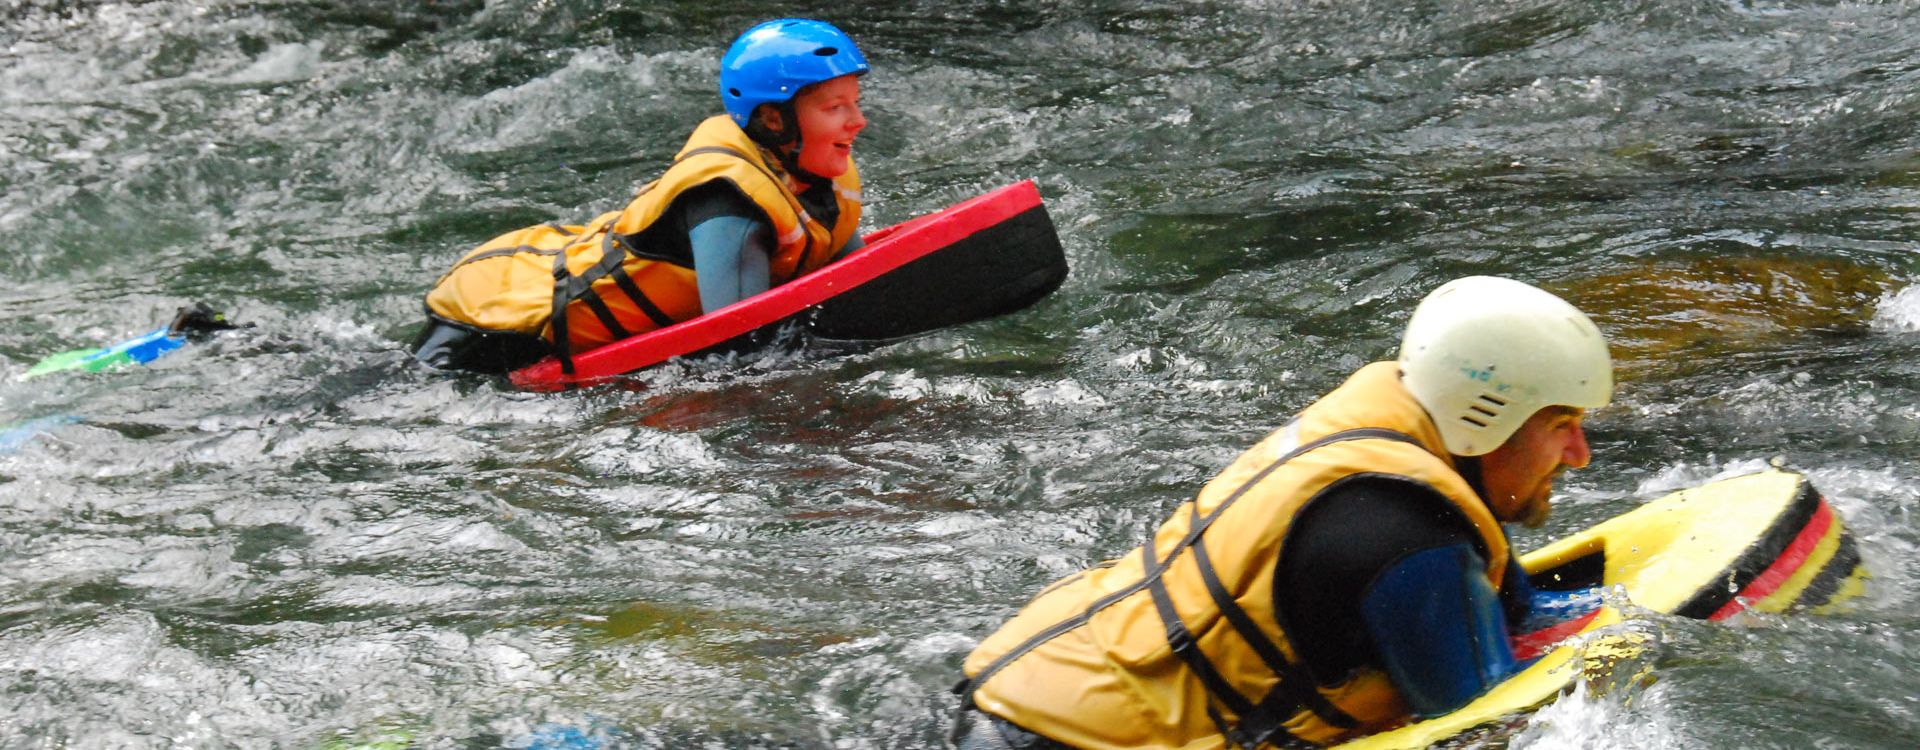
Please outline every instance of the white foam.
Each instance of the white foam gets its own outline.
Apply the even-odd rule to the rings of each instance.
[[[1574,691],[1536,712],[1508,746],[1514,750],[1583,750],[1601,747],[1619,750],[1662,750],[1686,745],[1673,729],[1675,721],[1665,715],[1657,685],[1626,700],[1616,697],[1591,695],[1584,682],[1579,682]]]
[[[1877,305],[1870,325],[1877,330],[1892,332],[1920,332],[1920,285],[1903,289],[1883,296]]]
[[[1020,398],[1023,403],[1030,406],[1103,406],[1107,403],[1106,399],[1082,385],[1072,380],[1063,380],[1053,384],[1031,388],[1022,393]]]
[[[287,43],[272,45],[248,67],[227,78],[230,83],[274,83],[304,80],[313,77],[321,64],[320,44]]]
[[[596,449],[580,458],[584,466],[606,474],[641,475],[667,470],[713,470],[723,468],[725,463],[715,457],[703,438],[696,434],[673,433],[641,428],[609,427],[592,436]]]
[[[1727,461],[1716,466],[1711,463],[1715,459],[1709,455],[1708,463],[1694,464],[1682,461],[1661,469],[1639,482],[1634,493],[1648,500],[1674,491],[1722,479],[1754,473],[1767,469],[1770,465],[1768,460],[1759,458],[1744,458]]]
[[[562,68],[514,86],[495,89],[478,98],[462,102],[445,111],[436,127],[439,143],[456,152],[477,153],[507,150],[545,142],[554,137],[555,123],[579,119],[583,92],[652,92],[664,87],[671,89],[677,74],[701,69],[710,64],[712,51],[676,51],[628,58],[608,46],[588,46],[577,49]]]

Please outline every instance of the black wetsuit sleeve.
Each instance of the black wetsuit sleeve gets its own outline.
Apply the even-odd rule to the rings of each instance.
[[[699,225],[710,219],[722,217],[737,217],[766,222],[765,214],[728,181],[716,180],[692,188],[677,197],[672,209],[682,229],[689,229]]]
[[[1379,665],[1378,655],[1367,634],[1360,605],[1374,579],[1408,554],[1466,543],[1483,556],[1487,554],[1469,522],[1433,489],[1406,480],[1381,477],[1359,477],[1334,485],[1309,502],[1290,527],[1275,576],[1276,611],[1311,675],[1322,684],[1334,683],[1363,665]]]
[[[713,219],[733,217],[744,221],[770,224],[763,211],[727,180],[714,180],[688,189],[676,197],[655,222],[636,238],[635,251],[643,257],[664,260],[690,268],[694,267],[695,260],[690,236],[693,229]]]

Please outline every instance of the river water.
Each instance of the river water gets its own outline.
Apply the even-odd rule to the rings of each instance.
[[[1569,476],[1549,527],[1515,534],[1527,549],[1678,487],[1780,461],[1810,473],[1851,527],[1874,579],[1851,613],[1708,624],[1650,616],[1652,687],[1560,701],[1510,744],[1538,748],[1909,748],[1920,731],[1918,449],[1920,445],[1920,13],[1913,4],[1751,0],[906,1],[884,4],[524,0],[245,2],[8,0],[0,9],[0,425],[34,424],[0,452],[0,747],[529,747],[569,726],[580,743],[643,748],[938,748],[959,659],[1048,580],[1126,550],[1232,457],[1364,362],[1390,356],[1410,308],[1432,286],[1470,272],[1509,275],[1550,287],[1592,312],[1613,340],[1622,380],[1616,403],[1591,418],[1595,465]],[[698,119],[717,111],[712,82],[723,46],[750,23],[783,13],[828,17],[852,32],[876,67],[865,83],[870,128],[857,145],[874,229],[1024,177],[1040,183],[1074,270],[1062,290],[1028,311],[869,349],[816,346],[722,362],[673,363],[622,387],[543,396],[419,369],[405,355],[427,286],[463,250],[510,227],[607,211],[659,170]],[[196,299],[254,326],[132,371],[20,380],[41,356],[141,334]]]

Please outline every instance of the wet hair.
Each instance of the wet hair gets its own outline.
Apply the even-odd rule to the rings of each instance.
[[[801,138],[799,119],[797,115],[796,102],[803,96],[813,91],[826,81],[803,85],[786,101],[762,103],[761,107],[772,107],[779,113],[784,125],[779,131],[768,128],[765,124],[760,107],[756,107],[744,129],[755,142],[777,152],[784,148],[791,148],[797,151]],[[830,54],[835,50],[826,47],[824,51],[815,54]]]
[[[776,158],[783,169],[799,180],[811,184],[817,184],[830,180],[803,169],[798,162],[802,141],[801,127],[795,103],[802,96],[815,89],[820,83],[800,87],[791,98],[781,102],[769,102],[756,107],[744,130],[749,137]],[[775,130],[766,126],[761,107],[772,107],[779,114],[783,127]]]
[[[783,102],[763,104],[756,108],[744,129],[748,136],[757,143],[777,153],[790,149],[797,151],[801,135],[799,122],[792,98]],[[763,114],[766,107],[771,107],[779,114],[783,127],[777,130],[767,127]]]

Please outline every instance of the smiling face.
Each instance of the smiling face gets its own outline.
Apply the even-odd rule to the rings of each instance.
[[[1564,469],[1585,467],[1591,458],[1583,429],[1584,410],[1557,406],[1542,409],[1534,414],[1499,447],[1481,458],[1482,483],[1487,494],[1487,501],[1496,518],[1506,522],[1519,522],[1531,527],[1539,527],[1547,518],[1554,478]]]
[[[854,140],[867,124],[859,106],[860,86],[857,75],[845,75],[805,87],[793,99],[794,111],[801,130],[801,145],[796,161],[802,169],[825,178],[837,178],[848,170]],[[763,106],[759,114],[771,130],[781,130],[780,114],[774,108]]]

